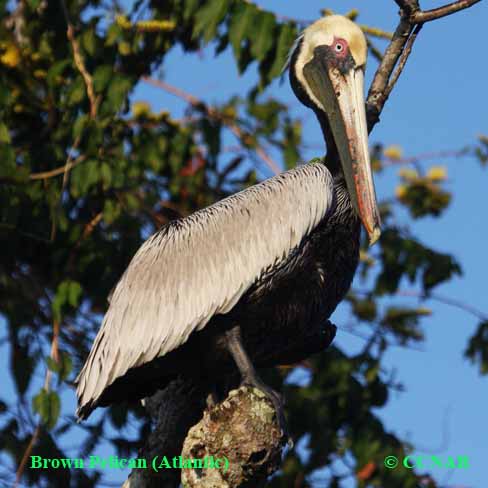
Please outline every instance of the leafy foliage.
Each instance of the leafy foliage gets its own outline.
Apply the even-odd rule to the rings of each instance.
[[[464,354],[473,361],[478,363],[482,374],[488,374],[488,319],[480,323],[474,336],[470,340],[468,346]]]
[[[6,323],[6,338],[0,347],[7,354],[19,407],[0,398],[0,445],[14,465],[5,475],[16,471],[38,424],[39,437],[32,454],[48,457],[67,457],[66,433],[82,429],[84,442],[76,455],[85,456],[104,441],[119,455],[135,454],[150,425],[141,407],[112,406],[95,423],[76,426],[70,406],[71,384],[85,357],[106,306],[106,298],[145,237],[177,214],[187,214],[258,181],[254,165],[262,160],[263,148],[271,148],[280,155],[282,169],[294,167],[303,148],[301,122],[290,116],[286,105],[266,94],[266,87],[279,76],[298,29],[296,21],[279,21],[275,15],[246,0],[179,0],[134,2],[131,12],[123,13],[96,0],[67,2],[75,40],[89,81],[75,58],[75,45],[66,39],[66,19],[60,14],[58,2],[0,2],[0,180],[0,312]],[[353,292],[348,297],[353,320],[370,333],[363,352],[350,357],[336,347],[302,365],[307,378],[306,386],[286,385],[291,434],[307,444],[309,456],[293,448],[287,455],[281,473],[273,478],[269,486],[313,486],[319,469],[326,468],[328,486],[338,486],[341,479],[330,467],[337,460],[354,459],[345,476],[355,478],[360,486],[415,487],[420,475],[406,470],[384,470],[382,460],[386,454],[409,452],[410,447],[385,429],[372,409],[386,405],[390,389],[398,388],[383,369],[381,359],[391,339],[403,344],[422,340],[421,318],[429,312],[424,308],[409,308],[390,301],[388,307],[381,306],[381,296],[394,296],[404,278],[428,291],[462,272],[459,263],[450,255],[431,249],[394,224],[394,203],[382,203],[385,228],[379,250],[370,255],[363,249],[360,274],[371,285],[366,294]],[[177,120],[168,112],[155,113],[147,101],[134,101],[131,95],[143,76],[154,75],[176,45],[188,53],[200,50],[210,43],[218,55],[227,49],[232,52],[240,74],[255,64],[259,78],[250,90],[215,107],[187,97],[189,104],[183,120]],[[403,172],[398,201],[415,218],[440,215],[450,202],[450,193],[441,187],[443,175],[433,170],[425,176]],[[96,486],[103,473],[74,470],[26,470],[24,476],[26,483],[49,486]],[[486,370],[486,323],[482,323],[466,352]],[[381,171],[387,158],[401,160],[399,149],[382,152],[379,145],[373,151],[373,167]],[[229,156],[222,141],[231,134],[237,141],[237,150]],[[269,371],[270,381],[282,384],[290,372]],[[486,164],[486,141],[482,138],[474,153]],[[136,424],[134,437],[125,436],[129,423]],[[109,426],[120,434],[108,437]]]

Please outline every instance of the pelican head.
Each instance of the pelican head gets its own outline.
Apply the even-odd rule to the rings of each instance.
[[[364,97],[364,76],[367,54],[366,40],[360,28],[354,23],[343,16],[333,15],[320,19],[305,29],[296,42],[290,54],[290,79],[293,90],[301,102],[315,111],[321,124],[328,147],[328,162],[333,174],[342,169],[347,188],[353,205],[368,233],[371,245],[380,237],[380,221],[371,169],[368,146],[368,136]],[[334,166],[336,160],[340,159],[340,165]]]

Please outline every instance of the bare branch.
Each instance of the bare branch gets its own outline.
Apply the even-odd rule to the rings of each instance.
[[[98,100],[95,96],[92,79],[84,64],[79,45],[74,35],[74,29],[69,19],[68,11],[64,0],[60,0],[61,5],[67,26],[67,36],[72,48],[74,60],[75,64],[83,78],[90,103],[90,115],[92,118],[96,118],[98,104]]]
[[[394,33],[385,31],[379,28],[373,27],[367,26],[369,25],[360,24],[359,26],[365,34],[367,34],[371,36],[390,40],[393,38],[393,34]]]
[[[213,107],[209,106],[194,96],[180,89],[161,80],[159,80],[145,76],[141,79],[147,83],[162,89],[186,101],[194,107],[202,109],[208,116],[225,124],[238,139],[245,145],[249,139],[249,135],[238,126],[233,120],[228,117],[226,117]],[[258,155],[275,174],[281,173],[281,170],[277,163],[267,154],[263,147],[258,144],[254,149]]]
[[[408,39],[404,49],[401,54],[398,63],[398,65],[389,82],[384,92],[385,102],[388,98],[396,83],[404,68],[418,34],[422,28],[422,24],[418,24]]]
[[[368,94],[366,105],[367,111],[368,129],[370,133],[378,121],[384,105],[401,73],[411,52],[412,46],[421,28],[422,24],[454,13],[478,3],[481,0],[460,0],[438,8],[426,11],[420,9],[418,0],[394,0],[400,8],[400,21],[387,48],[382,61],[376,72]],[[393,75],[397,63],[400,64]]]
[[[395,0],[395,1],[402,11],[403,15],[408,16],[409,16],[416,11],[420,9],[418,0]]]
[[[43,172],[35,173],[29,175],[29,179],[33,180],[46,179],[57,176],[63,174],[67,171],[69,171],[74,167],[84,161],[85,161],[86,157],[84,156],[79,156],[79,157],[66,164],[66,163],[61,167],[51,170]]]
[[[414,23],[423,23],[438,19],[455,13],[461,10],[468,8],[481,1],[482,0],[460,0],[431,10],[414,12],[410,20]]]
[[[457,308],[466,312],[476,317],[481,320],[486,321],[488,320],[488,315],[482,311],[470,305],[463,302],[463,301],[435,293],[424,294],[420,292],[410,291],[399,291],[396,295],[405,296],[416,297],[424,299],[430,299]]]
[[[404,164],[413,164],[418,163],[422,161],[435,159],[446,158],[459,158],[463,156],[467,153],[466,149],[458,149],[460,150],[445,151],[433,152],[421,153],[417,155],[408,157],[395,158],[384,156],[382,163],[382,167],[394,166]]]
[[[392,294],[398,296],[417,298],[424,300],[433,300],[459,309],[474,316],[480,320],[484,321],[488,321],[488,314],[460,300],[436,293],[425,293],[421,291],[409,290],[399,290]],[[371,294],[370,290],[353,289],[352,291],[357,294],[366,295]]]
[[[406,18],[402,18],[399,23],[394,33],[393,38],[386,50],[381,63],[376,72],[369,90],[366,103],[368,124],[368,129],[370,133],[374,126],[379,120],[379,116],[388,97],[386,91],[390,77],[398,61],[412,31],[412,26]]]
[[[16,473],[16,478],[13,487],[16,488],[19,486],[20,480],[25,469],[28,460],[33,448],[38,439],[40,432],[41,427],[39,422],[36,427],[33,434],[20,463]]]
[[[56,209],[53,215],[51,230],[51,236],[50,238],[51,242],[55,240],[57,227],[56,225],[56,221],[62,205],[62,199],[68,180],[69,172],[72,167],[72,157],[71,152],[72,151],[68,150],[68,156],[64,165],[62,185],[60,195],[59,201]],[[78,136],[75,141],[73,145],[72,150],[77,150],[81,140],[81,136]]]

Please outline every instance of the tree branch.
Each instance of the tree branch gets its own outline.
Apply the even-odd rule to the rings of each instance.
[[[402,52],[399,58],[398,65],[391,78],[385,90],[385,102],[389,96],[400,76],[404,68],[418,34],[422,28],[422,24],[418,24],[408,39]]]
[[[400,20],[392,39],[374,76],[373,81],[369,90],[366,104],[368,129],[370,133],[378,121],[383,108],[403,69],[411,52],[412,46],[421,28],[422,24],[454,13],[478,3],[481,0],[460,0],[438,8],[426,11],[420,9],[418,0],[393,0],[400,8]]]
[[[398,296],[417,298],[423,300],[433,300],[459,309],[467,313],[472,315],[482,321],[488,321],[488,314],[460,300],[449,297],[441,294],[429,292],[428,294],[421,291],[411,290],[399,290],[392,294]],[[357,294],[366,295],[371,294],[370,290],[353,289],[352,291]]]
[[[66,163],[61,167],[51,170],[43,172],[35,173],[29,175],[29,179],[34,180],[45,179],[57,176],[63,174],[63,175],[77,165],[86,160],[86,156],[82,155],[71,161],[68,159]]]
[[[182,458],[200,460],[216,457],[221,466],[219,470],[212,466],[202,469],[183,469],[181,475],[183,486],[190,488],[200,488],[231,487],[248,485],[257,486],[259,481],[265,482],[266,478],[277,470],[281,463],[281,452],[286,440],[276,420],[275,408],[262,392],[254,388],[243,387],[230,392],[226,401],[214,406],[204,413],[203,419],[190,430],[185,440],[182,452]]]
[[[60,0],[60,2],[67,26],[67,37],[71,45],[73,52],[73,56],[75,64],[83,78],[90,103],[90,115],[92,118],[96,118],[98,104],[98,100],[95,95],[92,78],[86,68],[83,60],[78,42],[74,35],[74,29],[69,19],[69,14],[64,0]]]
[[[412,31],[412,25],[403,17],[399,23],[394,33],[393,38],[386,50],[382,61],[375,74],[368,93],[366,104],[368,127],[369,133],[379,120],[380,115],[388,96],[386,92],[390,78]]]
[[[455,13],[461,10],[468,8],[481,1],[482,0],[459,0],[444,6],[429,10],[425,11],[420,11],[414,12],[410,20],[414,23],[418,24],[432,21]]]

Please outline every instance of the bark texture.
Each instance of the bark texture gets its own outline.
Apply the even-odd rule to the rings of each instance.
[[[267,477],[279,468],[281,460],[281,452],[286,440],[278,424],[274,408],[262,392],[254,388],[242,387],[237,390],[232,390],[225,401],[205,411],[203,419],[190,429],[183,446],[182,458],[201,460],[213,456],[212,462],[218,462],[218,466],[205,469],[195,468],[182,470],[181,479],[184,487],[192,488],[237,487],[256,487],[264,484]]]

